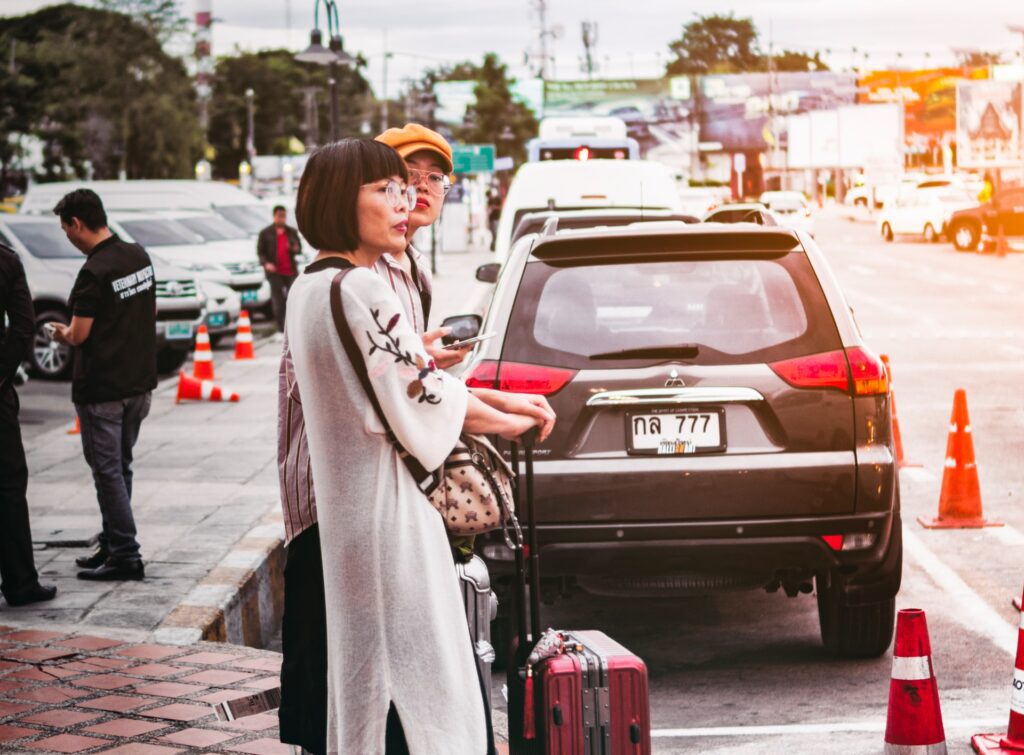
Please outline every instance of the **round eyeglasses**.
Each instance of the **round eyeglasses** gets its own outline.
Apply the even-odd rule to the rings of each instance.
[[[416,206],[417,191],[414,186],[410,186],[403,188],[400,183],[394,180],[389,180],[384,189],[388,203],[393,209],[405,209],[411,212]]]
[[[451,187],[449,176],[439,172],[427,171],[413,168],[409,168],[408,171],[410,184],[418,186],[425,181],[429,193],[436,196],[441,196],[447,194]]]

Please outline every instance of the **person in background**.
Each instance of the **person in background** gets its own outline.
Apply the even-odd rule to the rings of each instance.
[[[70,242],[87,256],[68,299],[73,315],[70,325],[55,324],[53,335],[56,340],[74,347],[72,398],[79,417],[84,458],[92,471],[102,518],[99,548],[92,556],[76,559],[81,580],[142,580],[144,569],[131,503],[133,448],[151,405],[151,391],[157,387],[156,358],[156,303],[154,270],[147,252],[138,244],[124,242],[109,230],[105,210],[98,194],[88,189],[78,189],[64,196],[53,210]]]
[[[56,587],[40,585],[34,564],[27,498],[28,472],[18,416],[19,402],[15,386],[15,374],[22,361],[28,358],[35,329],[33,306],[23,267],[15,252],[0,242],[0,591],[10,606],[20,606],[51,600],[56,594]]]
[[[271,300],[278,333],[283,333],[286,311],[286,302],[289,291],[298,273],[297,259],[301,252],[301,242],[297,229],[287,225],[287,211],[284,206],[278,205],[273,208],[273,222],[259,233],[257,244],[257,252],[271,288]]]

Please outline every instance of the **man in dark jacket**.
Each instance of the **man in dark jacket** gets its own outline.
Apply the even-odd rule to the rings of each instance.
[[[28,357],[35,329],[35,321],[32,303],[22,264],[13,250],[0,243],[0,588],[9,606],[19,606],[53,599],[57,587],[40,585],[34,564],[27,498],[28,472],[18,417],[19,402],[14,383],[14,376],[21,362]],[[11,325],[5,325],[5,315]]]
[[[278,205],[273,208],[273,223],[260,232],[257,243],[257,253],[264,268],[271,288],[272,305],[279,334],[283,333],[288,292],[298,273],[297,258],[301,252],[301,244],[298,230],[286,224],[287,212],[285,207]]]
[[[156,309],[154,269],[147,252],[137,244],[124,242],[108,229],[106,214],[99,196],[86,188],[68,193],[54,209],[70,242],[87,256],[71,292],[70,303],[73,315],[70,325],[55,325],[54,339],[75,347],[72,396],[80,422],[84,456],[92,472],[102,517],[100,548],[94,555],[75,560],[83,569],[77,577],[89,580],[142,580],[145,574],[131,505],[133,448],[151,404],[151,392],[157,386],[155,321]]]

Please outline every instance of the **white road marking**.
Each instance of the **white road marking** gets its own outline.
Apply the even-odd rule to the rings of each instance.
[[[900,470],[900,476],[913,480],[923,482],[928,482],[936,479],[935,475],[923,467],[905,467]]]
[[[1003,525],[1005,526],[987,528],[983,530],[984,534],[992,537],[998,540],[1004,545],[1013,546],[1024,545],[1024,533],[1022,533],[1011,525]]]
[[[884,732],[887,724],[883,716],[876,720],[839,722],[832,723],[747,726],[702,727],[652,730],[652,738],[681,738],[755,736],[773,736],[797,734],[820,734],[850,732],[855,733],[867,733]],[[943,721],[946,729],[979,731],[990,729],[994,731],[1006,726],[1006,715],[997,718],[953,719]]]
[[[903,535],[907,555],[921,566],[941,589],[947,593],[956,610],[948,610],[945,614],[971,632],[987,639],[1010,656],[1015,656],[1018,636],[1018,629],[1007,622],[952,569],[940,560],[908,526],[904,524]]]
[[[860,274],[874,276],[877,271],[873,268],[872,268],[858,264],[851,264],[848,269],[852,272]]]
[[[1024,355],[1024,348],[1018,347],[1007,344],[1003,344],[999,346],[1000,350],[1006,353],[1013,355]]]

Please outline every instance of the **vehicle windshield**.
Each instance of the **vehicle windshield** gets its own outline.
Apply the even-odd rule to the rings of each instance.
[[[70,243],[60,227],[56,218],[51,221],[45,222],[17,223],[10,223],[6,225],[7,231],[19,240],[34,257],[49,259],[70,258],[84,259],[83,254]]]
[[[199,216],[187,216],[176,219],[187,228],[200,236],[206,241],[216,241],[246,239],[250,236],[245,230],[217,215],[210,214]]]
[[[270,216],[262,206],[254,205],[232,205],[230,206],[219,206],[215,208],[216,213],[245,231],[250,235],[255,235],[271,222]]]
[[[675,356],[697,364],[763,363],[842,348],[832,315],[806,255],[794,252],[779,258],[690,258],[678,256],[642,261],[625,258],[568,264],[557,261],[531,261],[527,266],[509,325],[502,359],[579,368],[626,366],[639,362],[656,363]]]
[[[773,211],[789,212],[791,213],[804,209],[805,203],[798,198],[778,198],[769,200],[767,205],[769,209]]]
[[[136,220],[119,220],[119,225],[138,243],[145,247],[171,246],[200,244],[204,243],[204,238],[181,223],[173,220],[161,219],[138,219]]]

